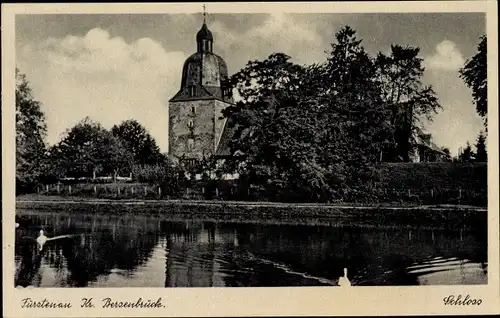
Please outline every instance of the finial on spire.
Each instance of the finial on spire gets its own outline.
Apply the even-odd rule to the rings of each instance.
[[[207,5],[203,4],[203,23],[206,23],[206,6]]]

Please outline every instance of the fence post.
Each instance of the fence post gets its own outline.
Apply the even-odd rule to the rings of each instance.
[[[94,193],[97,194],[97,188],[95,184],[93,188],[94,188]]]
[[[119,197],[120,194],[120,187],[117,187],[117,193]]]
[[[68,190],[69,194],[71,194],[71,185],[69,185]]]
[[[217,186],[215,190],[216,190],[216,197],[219,197],[219,190]]]
[[[147,188],[148,187],[144,186],[144,196],[148,195],[147,194]]]
[[[434,196],[434,192],[432,188],[431,190],[431,196],[433,199]]]
[[[46,187],[46,191],[48,194],[49,190],[49,186],[47,183]]]
[[[462,191],[463,190],[459,189],[459,199],[463,198],[462,197]]]
[[[131,187],[131,194],[134,195],[134,187]]]
[[[59,195],[60,193],[60,185],[61,184],[57,183],[57,191]]]
[[[411,192],[409,188],[408,191],[408,196],[411,196]]]
[[[37,191],[38,195],[40,192],[40,188],[41,187],[37,186]]]
[[[161,198],[161,187],[158,187],[158,193]]]

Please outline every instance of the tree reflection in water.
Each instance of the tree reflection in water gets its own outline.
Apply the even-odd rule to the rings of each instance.
[[[166,287],[201,287],[222,286],[237,287],[260,286],[305,286],[336,285],[339,277],[343,275],[343,268],[348,268],[350,281],[355,285],[416,285],[421,283],[420,276],[449,270],[451,259],[469,260],[478,264],[478,268],[486,278],[486,232],[466,232],[399,228],[382,230],[373,228],[260,224],[244,224],[191,221],[175,221],[164,218],[149,217],[96,215],[33,214],[21,215],[21,226],[17,234],[19,238],[16,244],[16,285],[55,286],[124,286],[130,285],[148,287],[157,286],[158,281]],[[37,232],[42,227],[49,236],[81,233],[85,235],[48,244],[41,255],[33,254],[29,244],[24,244],[22,238]]]
[[[38,252],[37,245],[33,242],[28,241],[24,240],[21,244],[16,244],[16,266],[15,285],[24,287],[33,286],[37,287],[40,280],[39,274],[39,270],[41,265],[42,255]]]
[[[457,233],[434,231],[414,231],[411,235],[408,229],[377,230],[353,227],[338,227],[268,226],[256,225],[218,224],[216,230],[215,243],[199,240],[204,236],[195,234],[203,231],[211,237],[214,228],[206,225],[203,230],[192,227],[173,227],[169,229],[170,233],[167,246],[168,256],[166,267],[166,286],[195,286],[199,287],[214,286],[213,279],[218,276],[223,279],[223,285],[232,287],[245,286],[282,286],[285,280],[287,286],[324,285],[336,285],[338,277],[342,276],[343,268],[349,268],[350,276],[356,285],[419,285],[418,276],[409,272],[408,267],[418,260],[425,260],[438,255],[445,259],[457,256],[484,264],[486,258],[484,241],[475,233],[468,234],[460,243]],[[439,267],[435,267],[426,272],[439,271]]]
[[[61,273],[63,264],[67,267],[69,277],[63,278],[58,275],[59,284],[81,287],[86,287],[91,282],[96,281],[100,275],[109,275],[113,269],[119,274],[130,275],[137,267],[142,265],[151,255],[153,249],[158,241],[158,237],[153,230],[142,226],[134,218],[122,220],[118,218],[104,222],[98,216],[81,218],[68,216],[68,222],[62,224],[72,224],[61,228],[54,226],[62,222],[52,222],[51,232],[59,235],[63,233],[82,233],[83,235],[54,242],[40,253],[31,253],[30,244],[25,243],[16,244],[20,249],[18,254],[22,256],[19,273],[16,280],[16,285],[29,280],[32,284],[35,273],[39,272],[40,266],[42,260],[52,267],[58,269],[56,273]],[[46,222],[41,222],[36,217],[31,219],[32,223],[27,227],[45,226]]]

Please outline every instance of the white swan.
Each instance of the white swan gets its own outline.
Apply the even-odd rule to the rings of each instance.
[[[39,248],[39,252],[40,251],[42,250],[45,243],[47,242],[48,238],[44,235],[44,231],[42,230],[40,230],[40,234],[36,240],[38,244]]]
[[[44,235],[44,231],[42,230],[40,230],[40,234],[36,240],[38,244],[39,248],[39,251],[41,251],[46,242],[63,238],[73,237],[75,235],[63,235],[57,236],[50,238]]]
[[[344,268],[344,276],[340,277],[339,278],[338,285],[342,287],[349,287],[351,286],[351,282],[349,280],[347,276],[347,268]]]

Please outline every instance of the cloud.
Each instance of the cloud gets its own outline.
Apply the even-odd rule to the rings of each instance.
[[[471,144],[475,144],[479,132],[484,129],[483,121],[477,113],[474,105],[472,101],[471,93],[462,80],[453,72],[428,72],[426,79],[426,83],[432,85],[439,96],[440,102],[443,108],[434,118],[433,122],[425,124],[428,132],[431,133],[436,144],[450,149],[452,155],[458,155],[458,147],[463,147],[468,140]]]
[[[50,38],[40,43],[24,46],[20,52],[17,63],[22,72],[26,73],[34,91],[35,97],[42,102],[47,118],[49,143],[53,144],[60,140],[61,134],[80,120],[87,116],[101,123],[108,128],[127,119],[134,118],[146,127],[156,140],[163,151],[168,151],[168,99],[174,95],[180,84],[180,76],[183,63],[186,58],[183,52],[167,52],[160,43],[150,38],[144,38],[128,43],[121,37],[111,37],[108,31],[98,28],[93,28],[84,36],[69,35],[63,38]]]
[[[273,13],[268,15],[267,19],[262,23],[243,32],[236,33],[218,21],[211,22],[209,27],[217,36],[214,42],[216,49],[222,50],[224,54],[229,54],[235,50],[242,52],[248,52],[246,56],[239,56],[243,60],[239,63],[245,63],[251,59],[263,59],[276,52],[281,52],[291,56],[297,63],[310,63],[324,58],[323,39],[316,29],[314,25],[309,23],[305,20],[290,14],[280,13]]]
[[[123,37],[111,35],[107,29],[93,28],[83,35],[69,35],[59,38],[52,37],[30,42],[21,47],[17,55],[17,66],[25,73],[33,88],[35,97],[42,102],[48,125],[48,142],[52,144],[57,143],[65,131],[87,116],[99,122],[108,128],[127,119],[134,118],[144,125],[157,141],[162,151],[168,151],[168,99],[174,96],[180,85],[183,64],[188,55],[178,51],[167,52],[164,46],[154,39],[147,37],[127,42]],[[289,54],[298,62],[310,62],[312,52],[318,52],[323,56],[323,51],[315,48],[322,40],[313,27],[304,21],[285,14],[269,14],[267,20],[239,34],[217,21],[210,22],[209,27],[217,35],[215,43],[222,56],[229,56],[232,50],[249,53],[236,59],[235,64],[241,67],[250,59],[262,59],[274,52],[283,52]]]
[[[459,50],[456,46],[454,42],[448,40],[444,40],[436,46],[434,54],[431,56],[426,58],[425,60],[427,68],[434,70],[454,71],[458,71],[464,64],[465,60]]]

